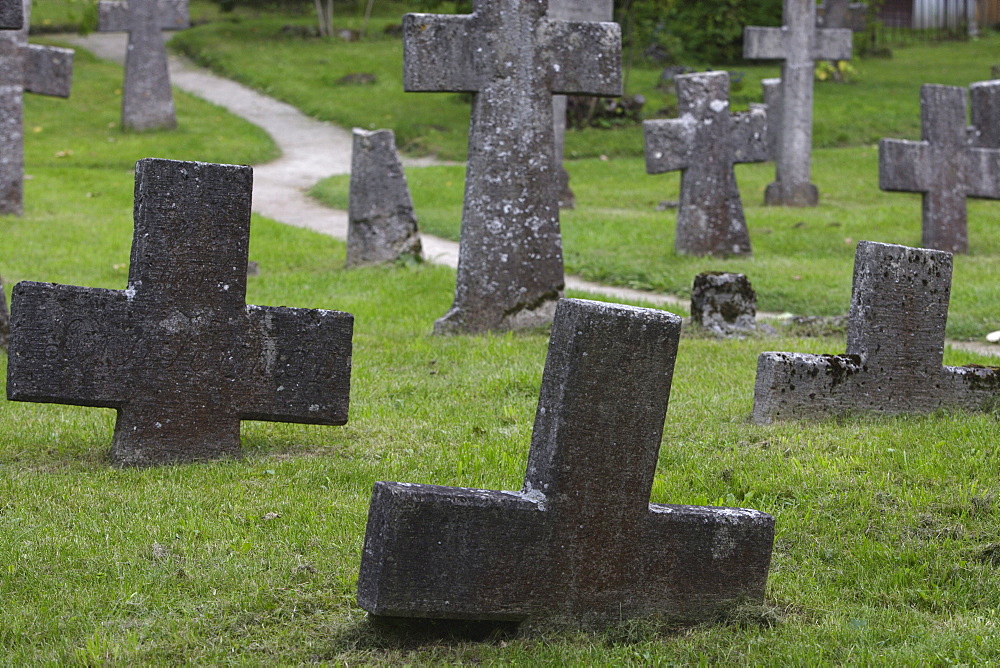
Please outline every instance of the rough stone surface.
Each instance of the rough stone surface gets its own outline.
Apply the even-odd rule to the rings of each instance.
[[[773,538],[773,517],[753,510],[649,504],[680,329],[680,319],[668,312],[577,300],[561,300],[552,330],[523,490],[508,492],[384,482],[376,483],[370,508],[358,588],[358,603],[372,614],[386,616],[494,620],[555,620],[593,627],[647,615],[690,620],[706,619],[740,599],[759,600],[763,597]]]
[[[849,29],[853,32],[863,32],[866,26],[867,5],[863,3],[853,3],[848,0],[826,0],[818,9],[817,26],[830,29]]]
[[[989,148],[1000,149],[1000,80],[977,82],[970,85],[972,132],[972,139],[973,145],[982,148]]]
[[[696,255],[746,255],[751,253],[751,244],[733,166],[738,163],[762,162],[768,159],[766,111],[758,109],[731,114],[729,100],[729,76],[727,72],[711,72],[676,76],[679,119],[647,121],[643,123],[647,172],[652,174],[682,170],[675,248],[678,253]]]
[[[814,68],[816,60],[850,60],[852,48],[852,32],[847,29],[816,29],[816,6],[814,0],[784,0],[784,26],[780,28],[760,27],[746,27],[744,33],[744,57],[748,59],[783,59],[781,79],[782,83],[780,127],[776,156],[776,180],[768,186],[764,196],[767,205],[801,206],[815,206],[818,202],[818,191],[810,181],[810,171]]]
[[[407,14],[404,18],[404,84],[408,91],[473,91],[472,111],[458,273],[454,305],[435,325],[436,333],[478,332],[536,326],[549,322],[564,285],[553,130],[552,93],[615,95],[621,94],[621,29],[615,23],[557,21],[546,18],[547,0],[475,0],[472,15]]]
[[[20,30],[0,31],[0,214],[21,214],[23,209],[24,160],[23,155],[23,96],[24,92],[61,97],[69,97],[74,51],[67,49],[27,44],[30,15],[30,0],[23,0],[23,26]]]
[[[23,8],[21,0],[0,0],[0,30],[16,30],[21,29],[24,25],[24,17]]]
[[[99,30],[103,32],[127,31],[129,35],[126,57],[122,102],[122,126],[133,130],[172,129],[177,127],[165,47],[161,30],[182,30],[189,25],[187,0],[140,0],[116,1],[102,0],[99,4]]]
[[[0,349],[7,350],[10,331],[10,317],[5,296],[3,279],[0,276]]]
[[[883,191],[922,192],[923,205],[922,220],[922,243],[923,247],[964,254],[968,249],[966,197],[1000,199],[1000,150],[993,148],[979,148],[971,144],[966,123],[966,93],[965,88],[925,84],[921,89],[922,141],[882,139],[879,146],[879,186]]]
[[[995,405],[1000,395],[1000,368],[942,366],[946,322],[952,271],[952,255],[946,252],[861,241],[857,249],[846,355],[812,355],[778,352],[762,352],[758,364],[752,420],[759,425],[777,420],[820,417],[855,412],[868,412],[892,414],[928,412],[943,408],[983,409]]]
[[[116,465],[137,466],[239,455],[239,422],[244,419],[335,425],[347,422],[353,317],[345,312],[245,305],[252,171],[250,167],[147,159],[136,164],[135,225],[127,290],[123,291],[23,282],[14,287],[7,390],[9,399],[113,408],[118,412],[111,450]]]
[[[719,272],[706,272],[696,276],[694,281],[691,302],[691,316],[694,323],[720,336],[727,337],[756,330],[756,296],[748,278],[744,274]]]
[[[751,103],[750,109],[756,108],[761,109],[766,113],[767,127],[767,160],[776,160],[778,142],[781,135],[781,78],[769,78],[761,81],[762,88],[763,104]]]

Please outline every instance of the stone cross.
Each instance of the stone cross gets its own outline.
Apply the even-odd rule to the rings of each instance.
[[[942,366],[945,332],[952,271],[952,255],[946,252],[861,241],[856,252],[853,289],[848,328],[847,351],[845,355],[811,355],[781,352],[763,352],[758,361],[752,421],[763,425],[775,420],[810,418],[860,412],[893,414],[930,412],[941,408],[979,410],[994,405],[1000,397],[1000,368]]]
[[[760,109],[731,114],[729,102],[729,76],[727,72],[710,72],[676,76],[679,119],[651,120],[643,123],[647,172],[652,174],[682,170],[675,248],[679,254],[702,255],[749,255],[751,246],[733,165],[740,163],[761,162],[768,159],[767,113]]]
[[[760,600],[764,593],[773,538],[773,517],[753,510],[649,504],[680,330],[680,318],[664,311],[577,300],[561,300],[555,314],[523,489],[510,492],[384,482],[375,484],[369,514],[358,586],[358,603],[372,614],[385,616],[491,620],[559,619],[583,626],[599,625],[646,615],[693,620],[708,618],[740,599]]]
[[[616,23],[556,21],[546,17],[547,0],[474,0],[472,15],[407,14],[404,18],[404,83],[407,91],[438,91],[473,92],[467,171],[455,304],[434,326],[437,333],[501,330],[535,326],[549,322],[564,285],[553,130],[552,93],[615,95],[621,94],[621,31]]]
[[[22,28],[24,24],[24,9],[22,4],[22,0],[0,0],[0,30],[18,30]]]
[[[128,45],[126,54],[122,104],[122,127],[133,130],[170,129],[177,127],[170,83],[167,56],[161,30],[181,30],[189,26],[187,0],[138,0],[116,1],[102,0],[99,4],[99,31],[104,32],[128,32]]]
[[[764,196],[767,205],[814,206],[818,203],[818,191],[810,181],[814,62],[818,60],[847,60],[851,58],[852,34],[849,29],[816,29],[816,6],[814,0],[784,0],[784,26],[780,28],[760,27],[746,27],[744,34],[744,57],[748,59],[782,59],[781,132],[777,145],[776,166],[776,180],[768,186]]]
[[[921,91],[922,142],[882,138],[879,147],[879,186],[883,191],[922,192],[922,246],[957,253],[966,253],[968,249],[966,197],[1000,199],[1000,151],[996,148],[978,148],[970,143],[966,119],[966,90],[961,87],[923,85]]]
[[[110,454],[115,465],[138,466],[239,455],[241,419],[336,425],[347,422],[353,316],[338,311],[245,305],[252,174],[250,167],[145,159],[136,165],[135,225],[127,289],[112,290],[27,282],[14,286],[7,390],[9,399],[113,408],[118,412]]]
[[[973,135],[972,141],[974,146],[981,148],[987,148],[1000,149],[1000,79],[978,82],[970,84],[971,109],[971,115]]]
[[[23,96],[24,92],[68,98],[70,91],[74,52],[68,49],[28,44],[28,28],[30,21],[30,0],[23,0],[23,26],[20,30],[0,31],[0,214],[21,214],[23,209],[24,156],[23,151]]]

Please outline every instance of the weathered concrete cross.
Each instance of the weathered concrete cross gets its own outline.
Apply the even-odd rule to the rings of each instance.
[[[768,159],[767,113],[761,109],[735,113],[729,112],[729,76],[727,72],[711,72],[676,76],[679,119],[647,121],[643,123],[647,172],[653,174],[682,170],[675,248],[678,253],[694,255],[746,255],[751,253],[751,244],[733,166],[738,163],[762,162]]]
[[[335,425],[347,422],[353,318],[350,314],[324,310],[245,305],[252,177],[250,167],[145,159],[136,166],[135,225],[128,285],[124,291],[25,282],[15,285],[11,307],[12,325],[7,390],[9,399],[113,408],[118,412],[110,455],[117,465],[144,465],[239,455],[241,419]]]
[[[680,330],[680,318],[664,311],[577,300],[561,300],[555,314],[523,489],[519,493],[384,482],[376,483],[370,508],[358,587],[358,604],[375,615],[413,617],[497,620],[560,618],[581,625],[602,624],[647,615],[703,620],[740,598],[759,599],[763,596],[773,539],[773,517],[753,510],[649,504]]]
[[[861,241],[856,253],[846,355],[812,355],[768,351],[759,356],[752,419],[759,425],[777,420],[819,417],[854,412],[870,412],[891,414],[928,412],[941,408],[983,409],[1000,400],[1000,368],[942,366],[945,332],[952,271],[952,255],[946,252]]]
[[[879,187],[885,191],[922,192],[922,243],[924,247],[959,253],[968,252],[966,197],[1000,199],[1000,150],[996,148],[978,148],[971,143],[966,122],[966,93],[965,88],[927,84],[921,87],[922,142],[882,139],[879,146]]]
[[[852,34],[849,29],[816,29],[816,5],[814,0],[784,0],[784,26],[780,28],[746,27],[744,34],[744,57],[748,59],[783,59],[781,79],[782,85],[780,122],[781,134],[777,141],[776,180],[766,188],[765,203],[771,205],[800,206],[815,206],[818,202],[818,190],[810,181],[814,60],[847,60],[851,58]]]
[[[528,327],[548,322],[564,286],[553,131],[552,93],[608,95],[621,94],[621,29],[614,23],[563,22],[546,18],[548,0],[475,0],[472,15],[407,14],[404,18],[404,81],[407,91],[473,91],[468,160],[457,283],[453,308],[434,325],[437,332],[477,332]]]
[[[978,82],[970,85],[972,131],[973,133],[972,142],[975,147],[1000,149],[1000,79]]]
[[[104,32],[128,32],[128,45],[126,55],[122,107],[122,127],[135,130],[170,129],[177,127],[169,77],[167,56],[161,31],[186,29],[189,25],[188,0],[134,0],[120,1],[102,0],[99,4],[99,31]]]

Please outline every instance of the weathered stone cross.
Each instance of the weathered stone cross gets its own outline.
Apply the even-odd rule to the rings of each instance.
[[[118,1],[102,0],[99,4],[99,31],[104,32],[128,32],[128,45],[126,55],[122,107],[122,127],[135,130],[170,129],[177,127],[170,83],[167,56],[161,31],[186,29],[189,25],[187,0],[136,0]]]
[[[602,624],[647,615],[703,620],[740,598],[762,599],[773,540],[773,517],[753,510],[649,504],[680,330],[680,318],[664,311],[577,300],[561,300],[555,313],[523,490],[508,492],[384,482],[376,483],[370,508],[358,587],[358,604],[375,615],[413,617],[495,620],[559,618],[581,625]]]
[[[110,455],[116,465],[137,466],[239,455],[241,419],[335,425],[347,422],[353,318],[350,314],[324,310],[245,305],[252,178],[250,167],[145,159],[136,166],[135,225],[128,285],[124,291],[24,282],[14,286],[7,390],[9,399],[113,408],[118,412]]]
[[[952,255],[946,252],[861,241],[856,253],[846,355],[813,355],[779,352],[762,352],[758,364],[752,420],[759,425],[777,420],[819,417],[855,412],[870,412],[891,414],[928,412],[941,408],[983,409],[1000,401],[1000,368],[942,366],[945,333],[952,272]]]
[[[711,72],[676,76],[679,119],[647,121],[643,123],[647,172],[653,174],[682,170],[675,248],[678,253],[694,255],[746,255],[752,252],[734,169],[736,163],[762,162],[768,159],[767,113],[761,109],[731,114],[729,110],[729,76],[727,72]]]
[[[814,60],[847,60],[851,58],[852,44],[852,32],[848,29],[816,29],[816,5],[814,0],[784,0],[784,26],[780,28],[746,27],[744,34],[744,57],[748,59],[782,59],[782,85],[780,121],[781,135],[777,138],[776,180],[766,188],[765,203],[771,205],[800,206],[815,206],[818,202],[818,190],[810,181],[814,64]]]
[[[1000,79],[971,83],[970,88],[972,129],[973,133],[972,142],[975,147],[1000,149]]]
[[[966,122],[966,90],[961,87],[923,85],[921,91],[922,142],[882,139],[879,146],[879,187],[888,191],[919,192],[923,193],[922,242],[923,247],[959,253],[968,252],[966,197],[1000,199],[1000,151],[995,148],[978,148],[971,143]]]
[[[407,91],[462,91],[474,93],[470,126],[468,160],[457,283],[453,308],[434,325],[437,332],[477,332],[535,326],[549,321],[564,285],[553,130],[552,93],[608,95],[621,94],[620,27],[613,23],[564,22],[546,18],[547,0],[475,0],[472,15],[407,14],[404,18],[404,81]]]

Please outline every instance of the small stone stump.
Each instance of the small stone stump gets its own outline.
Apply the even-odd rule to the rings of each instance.
[[[561,300],[554,319],[523,490],[507,492],[388,482],[375,484],[368,520],[358,586],[358,603],[376,616],[523,621],[552,620],[590,628],[645,616],[691,620],[708,619],[740,600],[762,600],[773,541],[774,518],[754,510],[649,504],[680,330],[680,318],[664,311],[577,300]]]
[[[691,315],[693,323],[721,337],[737,336],[756,331],[756,296],[748,278],[744,274],[719,272],[706,272],[696,276],[693,285],[691,301]]]
[[[759,356],[752,419],[756,424],[766,424],[775,420],[813,418],[857,412],[894,414],[930,412],[941,408],[979,410],[995,405],[1000,396],[1000,368],[942,366],[946,322],[952,271],[951,253],[870,242],[860,242],[856,256],[846,355],[814,355],[768,351]]]
[[[367,131],[355,127],[353,137],[347,248],[347,266],[351,267],[392,262],[404,256],[421,259],[421,244],[412,202],[405,175],[394,143],[394,134],[391,130]]]

